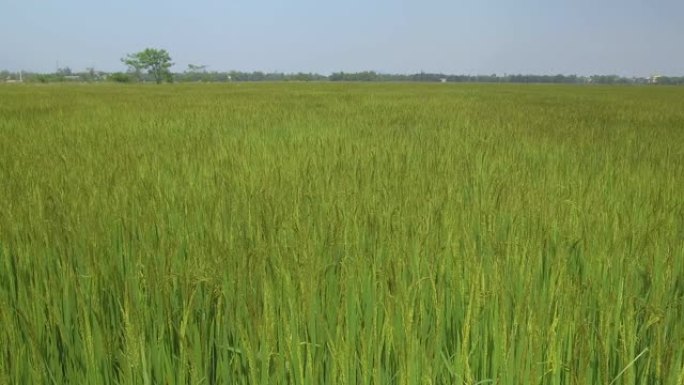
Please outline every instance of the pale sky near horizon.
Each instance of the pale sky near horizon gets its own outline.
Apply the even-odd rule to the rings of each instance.
[[[334,1],[295,0],[218,1],[140,0],[97,1],[75,0],[0,0],[0,69],[51,72],[58,66],[80,71],[88,67],[109,71],[125,70],[121,57],[148,47],[167,49],[176,64],[172,71],[181,72],[190,64],[202,64],[215,71],[317,72],[322,74],[368,70],[390,73],[438,72],[456,74],[615,74],[623,76],[684,75],[684,0],[479,0],[455,1],[433,0],[360,0]]]

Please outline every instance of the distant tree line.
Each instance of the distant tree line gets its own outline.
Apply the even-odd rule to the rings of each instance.
[[[596,84],[659,84],[684,85],[684,77],[667,77],[663,76],[655,77],[622,77],[615,75],[597,75],[589,76],[567,75],[544,75],[524,74],[499,75],[495,74],[487,75],[457,75],[437,73],[395,74],[383,74],[372,71],[348,73],[341,72],[334,73],[327,77],[329,81],[360,81],[431,82],[453,82],[462,83],[466,82],[487,83],[550,83],[583,84],[591,83]]]
[[[458,75],[422,72],[414,74],[384,74],[373,71],[351,72],[336,72],[329,75],[323,75],[314,73],[250,72],[233,71],[227,72],[207,71],[207,65],[190,64],[183,73],[174,73],[170,70],[174,64],[168,52],[163,49],[147,48],[141,51],[127,55],[120,60],[128,67],[126,72],[108,73],[89,68],[81,72],[74,72],[68,67],[60,68],[54,73],[24,73],[14,74],[7,71],[0,71],[0,81],[11,82],[23,81],[32,82],[95,82],[106,81],[122,83],[139,82],[154,82],[158,84],[165,82],[225,82],[294,81],[307,82],[311,81],[352,82],[454,82],[501,83],[555,83],[578,84],[651,84],[684,85],[684,77],[670,77],[662,76],[626,78],[615,75],[595,75],[591,76],[514,74],[500,76],[496,74],[486,75]]]
[[[260,71],[249,72],[231,71],[227,72],[207,71],[205,66],[199,66],[189,65],[189,69],[182,73],[178,73],[174,74],[175,81],[182,82],[223,82],[236,81],[240,82],[253,81],[327,81],[328,77],[323,75],[311,73],[293,73],[289,74],[280,72],[274,72],[268,73]],[[202,67],[201,71],[196,70],[197,67]]]
[[[53,73],[22,72],[23,81],[36,83],[61,82],[116,82],[123,83],[146,82],[152,83],[164,81],[175,82],[275,82],[285,81],[308,82],[312,81],[321,82],[436,82],[461,83],[545,83],[568,84],[641,84],[684,85],[684,76],[680,77],[663,76],[657,77],[623,77],[615,75],[595,75],[591,76],[515,74],[499,75],[495,74],[485,75],[458,75],[437,73],[393,74],[380,73],[373,71],[351,72],[337,72],[327,75],[312,73],[253,72],[233,71],[224,72],[207,70],[207,66],[197,65],[189,65],[186,71],[173,73],[169,71],[157,72],[145,72],[131,68],[126,72],[106,72],[88,68],[83,71],[73,71],[68,67],[60,68]],[[19,80],[19,73],[0,70],[0,82]]]

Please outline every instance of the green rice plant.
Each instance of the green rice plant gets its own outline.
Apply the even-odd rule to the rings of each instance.
[[[551,384],[684,384],[684,121],[682,88],[534,85],[366,84],[234,84],[188,85],[6,85],[0,91],[0,384]]]

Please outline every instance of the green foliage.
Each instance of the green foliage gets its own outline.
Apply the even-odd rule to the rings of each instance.
[[[114,82],[121,83],[128,83],[132,81],[131,76],[128,74],[119,72],[117,73],[113,73],[109,75],[108,79]]]
[[[140,75],[142,71],[147,71],[154,79],[158,85],[164,81],[172,81],[172,76],[170,69],[173,65],[169,53],[163,49],[157,49],[147,48],[142,51],[132,54],[128,54],[125,58],[121,59],[123,63],[129,66],[135,74]]]
[[[684,130],[683,89],[671,87],[602,87],[482,85],[311,84],[272,84],[175,85],[167,87],[73,85],[0,87],[0,384],[645,384],[680,385],[684,378]]]
[[[37,75],[35,78],[37,82],[42,83],[47,83],[51,80],[51,76],[50,75],[46,75],[42,74],[41,75]]]

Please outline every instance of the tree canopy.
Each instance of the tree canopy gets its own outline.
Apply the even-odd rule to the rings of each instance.
[[[142,71],[146,71],[153,77],[157,84],[161,84],[164,80],[171,81],[172,79],[170,69],[173,65],[169,53],[163,49],[146,48],[142,51],[133,54],[129,54],[121,60],[140,78]]]

